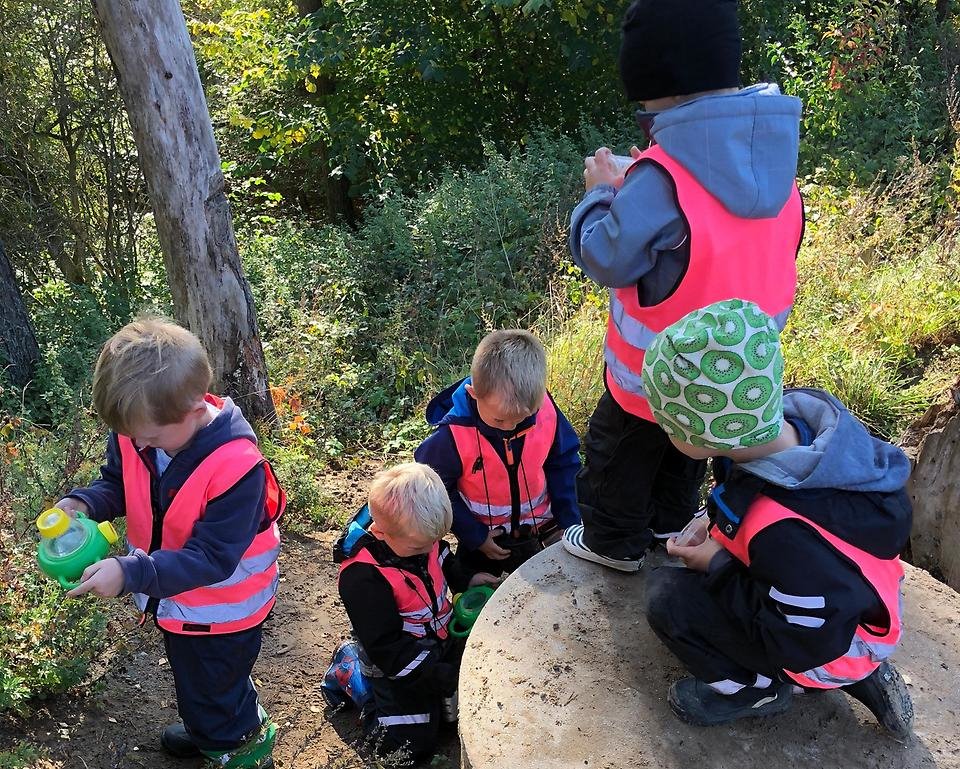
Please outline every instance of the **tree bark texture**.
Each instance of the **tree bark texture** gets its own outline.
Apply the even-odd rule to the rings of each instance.
[[[0,241],[0,355],[6,378],[10,383],[19,389],[25,388],[33,377],[35,365],[40,357],[39,347],[17,282],[15,273],[5,251],[2,241]]]
[[[154,214],[177,320],[199,336],[209,355],[214,372],[216,389],[233,397],[251,418],[272,418],[274,411],[250,287],[242,273],[220,159],[184,16],[177,0],[91,0],[96,18],[118,76],[120,90],[129,117]]]
[[[910,426],[902,441],[903,448],[915,463],[908,486],[914,510],[913,528],[911,534],[911,554],[913,563],[932,572],[956,590],[960,590],[960,380],[951,390],[949,399],[931,407],[918,421]]]

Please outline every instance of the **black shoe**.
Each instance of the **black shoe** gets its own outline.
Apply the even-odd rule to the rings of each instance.
[[[842,687],[845,692],[864,704],[874,715],[879,723],[896,739],[904,740],[910,737],[914,713],[911,697],[904,681],[894,666],[885,661],[867,679]]]
[[[711,726],[746,717],[761,717],[779,714],[787,710],[792,705],[792,685],[784,683],[776,683],[764,689],[747,687],[731,695],[721,694],[703,682],[691,677],[675,682],[669,689],[668,702],[675,715],[686,723],[698,726]]]
[[[161,747],[169,754],[177,758],[189,758],[201,756],[201,751],[191,739],[182,723],[177,723],[165,727],[160,738]]]

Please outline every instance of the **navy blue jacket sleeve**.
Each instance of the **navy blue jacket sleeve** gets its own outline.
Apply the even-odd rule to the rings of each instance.
[[[544,471],[551,502],[551,511],[559,527],[564,528],[580,522],[580,511],[578,506],[576,490],[576,478],[581,466],[579,453],[580,441],[574,429],[557,406],[557,426],[555,438],[544,464]]]
[[[208,502],[204,515],[194,526],[192,535],[180,549],[159,549],[150,554],[140,551],[118,558],[125,574],[124,592],[137,592],[158,598],[166,598],[197,587],[211,585],[221,581],[233,574],[243,555],[254,539],[263,521],[266,490],[265,472],[262,465],[257,465],[225,494]]]
[[[442,424],[437,430],[424,440],[414,453],[415,460],[420,463],[427,464],[435,470],[443,482],[450,498],[453,515],[452,531],[462,546],[472,550],[478,549],[486,540],[489,529],[476,519],[467,507],[460,495],[457,485],[463,471],[461,460],[449,427]]]
[[[67,496],[77,498],[86,504],[90,512],[90,518],[98,522],[112,520],[125,515],[125,503],[123,490],[121,457],[117,436],[114,432],[109,432],[106,459],[100,470],[100,477],[87,486],[71,490]]]
[[[810,527],[785,520],[758,533],[750,543],[751,564],[748,568],[735,559],[713,561],[705,584],[730,616],[738,620],[747,635],[764,646],[772,662],[787,670],[802,672],[835,660],[846,653],[859,623],[868,619],[877,620],[876,612],[881,611],[879,600],[860,574],[846,563]]]

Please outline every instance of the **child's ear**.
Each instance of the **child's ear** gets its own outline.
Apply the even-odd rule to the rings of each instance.
[[[472,384],[468,383],[465,387],[465,389],[469,396],[475,400],[477,399],[474,388]]]

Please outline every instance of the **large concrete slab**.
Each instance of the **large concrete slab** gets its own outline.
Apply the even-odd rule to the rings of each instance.
[[[916,711],[915,739],[903,746],[883,734],[865,707],[839,692],[802,695],[789,713],[776,718],[746,721],[709,729],[686,726],[674,718],[664,698],[669,684],[685,673],[653,634],[643,615],[645,575],[623,575],[575,558],[555,545],[532,559],[500,587],[473,629],[462,665],[460,688],[460,729],[466,769],[739,769],[791,767],[887,769],[960,768],[960,595],[922,571],[907,566],[905,637],[893,660],[909,682]]]

